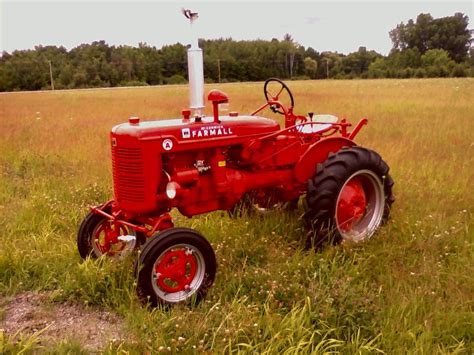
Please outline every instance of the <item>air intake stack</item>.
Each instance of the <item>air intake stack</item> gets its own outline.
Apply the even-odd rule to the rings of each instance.
[[[187,9],[183,9],[183,14],[190,20],[192,37],[191,44],[187,51],[188,67],[188,73],[190,93],[190,109],[193,110],[195,115],[202,116],[202,111],[204,107],[204,85],[203,62],[203,52],[199,47],[197,34],[193,30],[192,26],[194,21],[198,18],[198,13],[194,13]]]

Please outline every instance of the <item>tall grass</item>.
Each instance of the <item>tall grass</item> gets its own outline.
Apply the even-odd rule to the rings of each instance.
[[[369,124],[357,138],[358,143],[378,151],[391,166],[397,200],[393,207],[392,220],[374,238],[363,244],[329,247],[318,253],[304,251],[304,232],[300,218],[302,210],[292,213],[276,212],[265,217],[228,218],[225,213],[217,212],[189,219],[175,214],[175,225],[196,228],[211,241],[218,257],[218,272],[215,284],[205,301],[196,307],[177,306],[171,309],[143,309],[134,296],[133,260],[81,261],[75,246],[75,233],[88,205],[104,201],[111,196],[111,176],[108,134],[111,126],[136,115],[146,119],[176,117],[187,104],[187,86],[104,90],[62,91],[39,93],[0,94],[0,295],[9,297],[27,290],[48,291],[53,302],[68,300],[85,305],[113,310],[123,317],[127,332],[125,338],[102,349],[106,353],[127,352],[230,352],[285,353],[332,352],[362,353],[373,352],[398,353],[472,353],[474,349],[474,247],[472,182],[474,178],[474,79],[434,79],[430,80],[402,80],[289,82],[295,97],[297,112],[333,113],[354,120],[368,116]],[[262,84],[215,85],[229,94],[231,110],[248,113],[263,101]],[[13,352],[40,347],[40,334],[22,337],[0,333],[0,348]],[[73,341],[59,341],[53,351],[81,348]]]

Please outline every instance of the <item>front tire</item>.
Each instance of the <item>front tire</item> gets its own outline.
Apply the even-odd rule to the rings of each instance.
[[[186,228],[172,228],[161,232],[150,240],[141,253],[136,269],[137,277],[137,293],[140,299],[145,303],[149,302],[154,307],[161,305],[168,305],[180,303],[187,303],[193,300],[197,303],[203,298],[214,281],[216,270],[216,259],[211,244],[200,234],[194,230]]]
[[[304,220],[309,231],[308,238],[308,246],[320,247],[324,242],[331,240],[336,243],[344,241],[358,242],[370,238],[389,217],[391,205],[395,201],[392,192],[393,180],[389,174],[389,167],[376,152],[365,148],[355,146],[350,148],[343,148],[338,152],[329,156],[325,162],[318,164],[315,176],[309,180],[306,198],[304,202],[305,211]]]
[[[81,223],[77,236],[77,245],[80,256],[84,259],[88,257],[97,258],[106,255],[112,257],[120,257],[128,255],[141,245],[144,241],[145,237],[142,233],[138,233],[131,229],[123,225],[119,226],[117,231],[115,225],[105,217],[90,211]],[[126,236],[124,235],[134,236],[135,240],[127,241],[129,242],[119,240],[117,236]],[[111,207],[106,207],[103,212],[111,214]]]

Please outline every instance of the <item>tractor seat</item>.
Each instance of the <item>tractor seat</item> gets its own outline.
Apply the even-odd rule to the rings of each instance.
[[[307,133],[307,134],[320,132],[325,130],[331,127],[332,123],[336,123],[338,121],[338,117],[328,114],[322,114],[318,115],[313,115],[312,120],[314,122],[319,122],[317,123],[311,123],[308,121],[304,124],[296,124],[296,129],[301,133]]]

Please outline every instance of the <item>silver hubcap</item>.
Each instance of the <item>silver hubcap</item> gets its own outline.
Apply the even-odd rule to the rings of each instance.
[[[174,245],[163,251],[152,266],[151,281],[154,292],[158,297],[168,303],[176,303],[181,302],[187,299],[197,292],[203,283],[205,275],[205,262],[202,253],[193,245],[183,243]],[[187,278],[191,279],[184,285],[180,285],[180,281],[175,282],[172,275],[174,272],[170,270],[169,274],[159,272],[164,267],[168,267],[162,264],[168,262],[164,259],[168,256],[180,251],[184,251],[188,261],[182,261],[182,269],[177,272],[182,274],[177,277],[182,280]],[[183,289],[176,292],[170,292],[160,286],[159,281],[160,277],[164,283],[171,285],[170,288],[176,287]],[[171,264],[180,261],[175,261],[171,260]]]
[[[375,173],[369,170],[360,170],[349,177],[339,193],[336,205],[336,213],[335,217],[339,234],[342,236],[343,240],[357,242],[370,238],[380,226],[383,218],[385,201],[385,195],[382,181]],[[352,216],[353,220],[348,219],[348,216]],[[341,221],[341,215],[346,216]],[[348,204],[353,206],[347,207]]]

